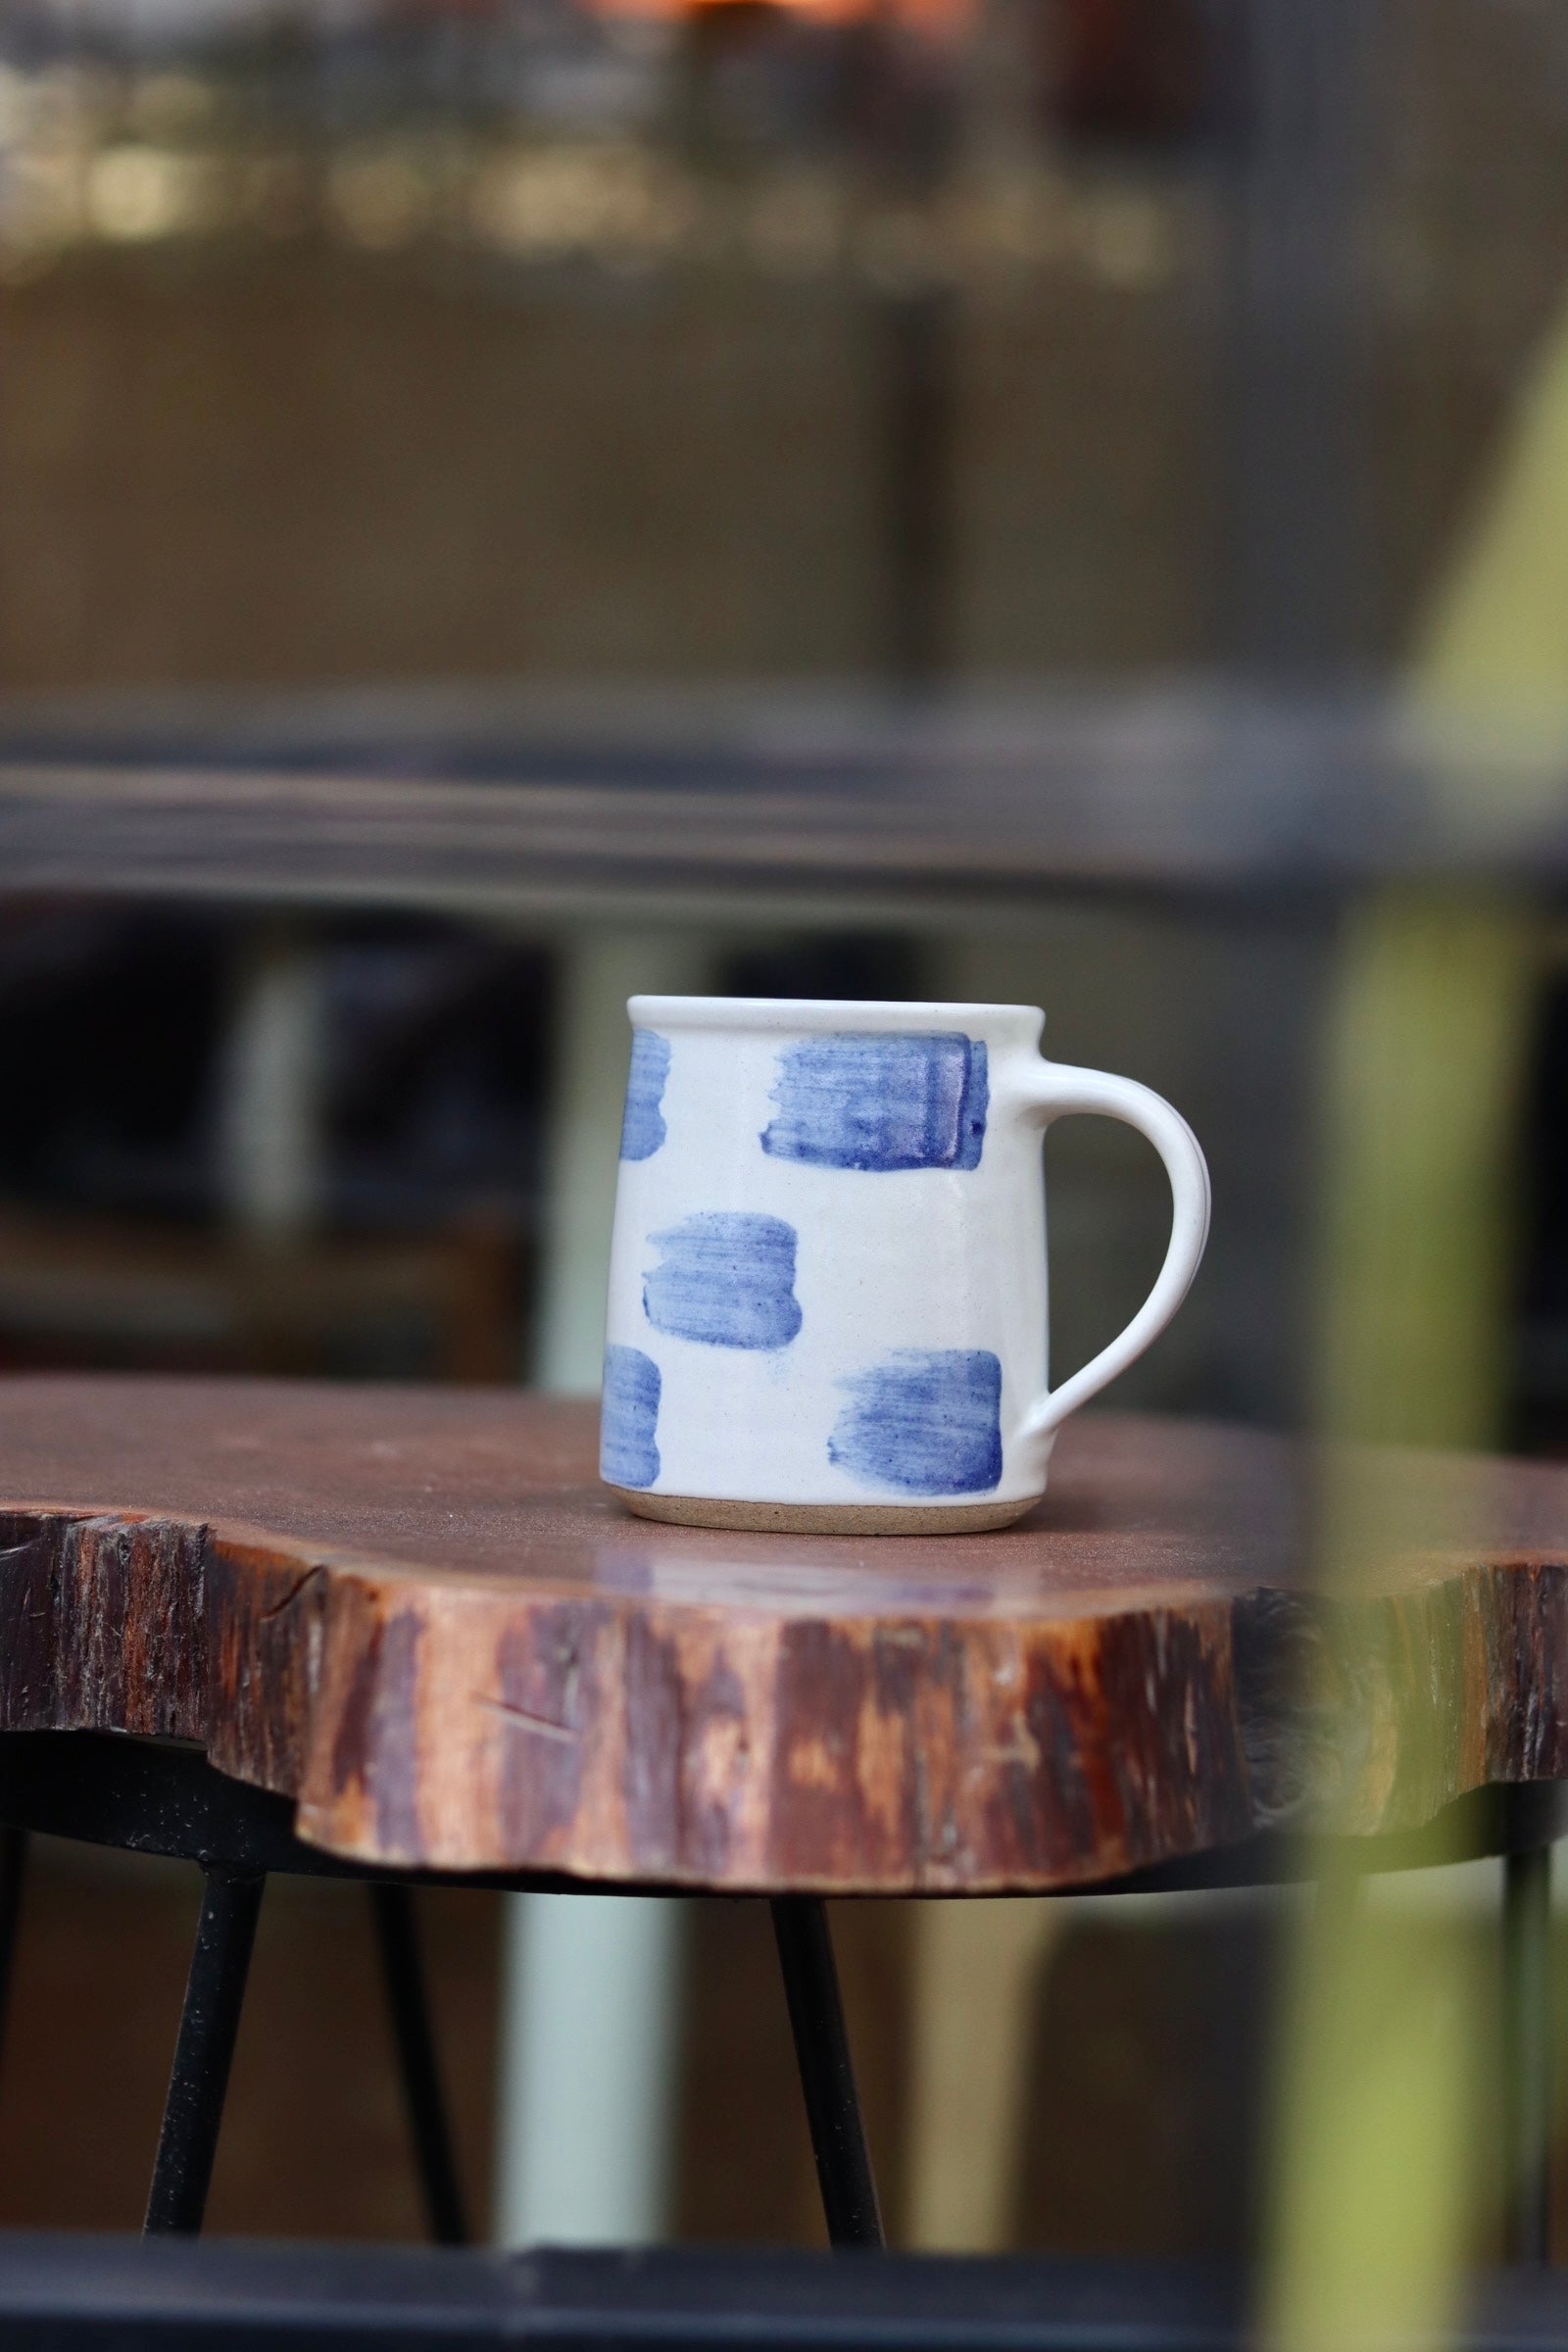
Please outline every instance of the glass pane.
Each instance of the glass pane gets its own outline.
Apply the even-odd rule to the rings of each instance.
[[[1376,368],[1373,424],[1373,533],[1377,551],[1375,642],[1382,656],[1396,662],[1412,648],[1479,526],[1553,336],[1568,316],[1568,206],[1563,201],[1568,151],[1568,14],[1553,0],[1393,0],[1386,24],[1384,84],[1371,209]]]
[[[307,682],[417,675],[710,678],[961,674],[1175,663],[1205,655],[1213,618],[1211,45],[1199,8],[1165,0],[13,0],[0,24],[0,324],[9,357],[0,433],[0,682]]]

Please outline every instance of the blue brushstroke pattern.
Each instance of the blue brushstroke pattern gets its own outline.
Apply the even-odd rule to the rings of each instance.
[[[762,1148],[770,1155],[824,1168],[881,1171],[938,1168],[973,1171],[981,1159],[989,1101],[987,1049],[984,1042],[956,1034],[845,1034],[809,1039],[782,1053],[773,1097],[778,1113],[761,1135]]]
[[[831,1461],[861,1481],[926,1496],[984,1493],[998,1486],[1003,1466],[1000,1415],[1002,1368],[997,1354],[986,1350],[904,1350],[841,1382],[851,1398],[831,1435],[828,1449]]]
[[[649,1321],[660,1331],[703,1344],[757,1350],[778,1349],[793,1341],[802,1326],[802,1311],[794,1293],[798,1233],[788,1222],[768,1215],[737,1212],[702,1212],[652,1238],[665,1255],[645,1280],[644,1302]]]
[[[670,1064],[669,1041],[653,1031],[634,1029],[619,1152],[621,1161],[642,1161],[655,1154],[666,1140],[667,1128],[662,1113],[662,1100]]]
[[[602,1400],[600,1471],[604,1480],[629,1489],[653,1486],[660,1474],[661,1458],[655,1438],[662,1392],[662,1377],[658,1364],[641,1350],[613,1344],[606,1351]]]

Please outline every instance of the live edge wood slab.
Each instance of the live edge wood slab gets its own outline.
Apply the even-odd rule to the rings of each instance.
[[[1568,1472],[1479,1461],[1407,1456],[1321,1479],[1280,1441],[1182,1422],[1089,1416],[1067,1425],[1044,1505],[1008,1532],[942,1539],[767,1537],[660,1526],[628,1517],[595,1481],[595,1411],[512,1392],[359,1390],[281,1384],[24,1377],[0,1388],[0,1731],[89,1729],[197,1740],[222,1771],[296,1798],[300,1834],[342,1857],[427,1868],[563,1871],[590,1878],[728,1889],[968,1890],[1079,1885],[1307,1821],[1352,1833],[1417,1827],[1478,1784],[1568,1776]],[[1306,1573],[1314,1554],[1334,1561],[1329,1592]]]

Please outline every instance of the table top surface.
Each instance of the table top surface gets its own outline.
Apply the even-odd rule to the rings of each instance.
[[[298,1799],[300,1834],[348,1858],[459,1870],[551,1870],[636,1884],[961,1891],[1085,1884],[1314,1819],[1352,1833],[1414,1827],[1482,1783],[1568,1776],[1568,1471],[1457,1457],[1365,1457],[1325,1472],[1280,1439],[1178,1421],[1089,1414],[1066,1426],[1043,1504],[1000,1535],[872,1539],[747,1535],[664,1527],[627,1517],[595,1479],[596,1409],[512,1392],[31,1376],[0,1382],[0,1730],[102,1730],[196,1739],[221,1769]]]

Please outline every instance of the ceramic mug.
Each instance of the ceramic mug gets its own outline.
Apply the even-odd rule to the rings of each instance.
[[[1057,1427],[1148,1348],[1179,1307],[1201,1258],[1210,1215],[1207,1168],[1192,1130],[1163,1099],[1127,1078],[1051,1063],[1039,1055],[1044,1013],[1028,1006],[637,996],[627,1005],[633,1027],[610,1276],[600,1474],[633,1511],[653,1518],[728,1527],[923,1533],[1005,1526],[1040,1498]],[[1137,1127],[1160,1152],[1172,1186],[1173,1223],[1165,1261],[1145,1304],[1116,1340],[1054,1391],[1047,1380],[1047,1285],[1042,1130],[1066,1112],[1100,1112]]]

